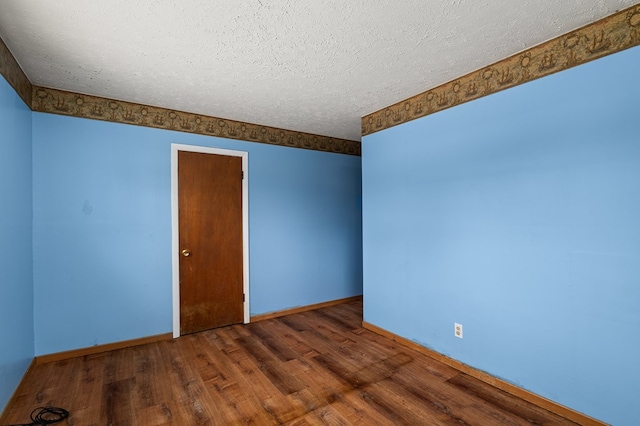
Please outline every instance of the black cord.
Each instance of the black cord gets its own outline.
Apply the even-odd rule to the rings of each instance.
[[[59,422],[69,417],[69,412],[63,408],[53,407],[39,407],[34,409],[31,413],[30,418],[33,423],[23,424],[16,424],[10,426],[29,426],[48,425]]]

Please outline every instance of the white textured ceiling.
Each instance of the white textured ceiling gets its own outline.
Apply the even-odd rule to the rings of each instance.
[[[502,59],[639,2],[635,0],[276,0],[191,0],[0,0],[0,35],[32,82],[36,85],[340,138],[360,140],[360,117]]]

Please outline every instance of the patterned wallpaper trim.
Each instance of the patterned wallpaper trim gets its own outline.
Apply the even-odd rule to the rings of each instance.
[[[363,117],[362,122],[362,136],[379,131],[539,78],[636,46],[640,44],[640,5],[636,5],[577,30],[559,37],[454,80]],[[69,92],[32,85],[3,41],[0,38],[0,72],[33,111],[52,113],[123,123],[284,146],[354,155],[361,155],[361,142],[334,138],[225,119]]]
[[[184,132],[275,145],[360,156],[360,142],[282,129],[209,116],[185,112],[70,92],[54,89],[34,86],[31,106],[33,111],[72,116]]]
[[[2,39],[0,37],[0,72],[28,106],[31,106],[32,88],[32,84],[26,76],[10,51]]]
[[[640,5],[636,5],[574,31],[539,45],[427,91],[421,93],[366,116],[362,118],[362,136],[367,135],[426,116],[445,109],[542,77],[639,45],[640,41]]]

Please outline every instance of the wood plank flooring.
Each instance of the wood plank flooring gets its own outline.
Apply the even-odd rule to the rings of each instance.
[[[11,405],[5,409],[4,424],[29,423],[29,413],[36,407],[46,405],[62,407],[70,411],[70,418],[60,424],[81,426],[102,425],[375,425],[569,425],[574,423],[501,391],[386,338],[362,328],[362,302],[357,301],[245,325],[236,325],[190,335],[176,339],[35,366],[29,373]]]

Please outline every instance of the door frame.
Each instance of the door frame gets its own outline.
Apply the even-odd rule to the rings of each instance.
[[[244,315],[244,323],[250,322],[249,271],[249,254],[248,195],[248,183],[249,179],[248,168],[248,152],[231,150],[219,148],[171,143],[171,202],[172,224],[172,291],[173,313],[173,338],[180,337],[180,294],[179,253],[178,188],[178,151],[184,151],[238,157],[242,157],[242,169],[243,173],[242,188],[242,216],[243,248],[243,290],[245,297],[243,305]]]

